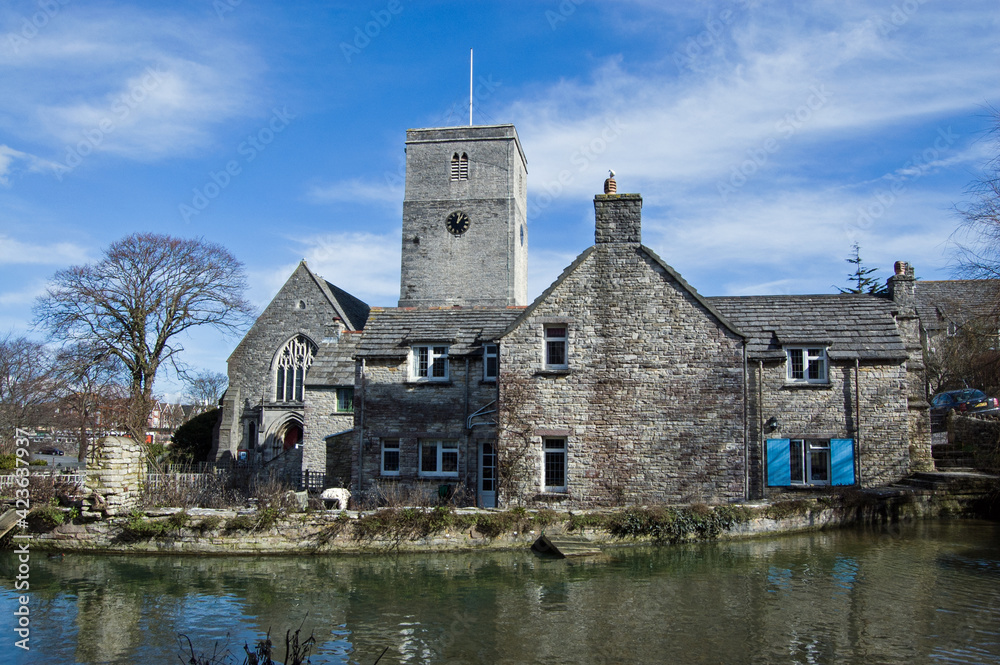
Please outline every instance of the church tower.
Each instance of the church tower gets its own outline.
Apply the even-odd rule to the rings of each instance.
[[[406,148],[406,176],[403,216],[400,307],[449,306],[492,306],[527,305],[526,161],[515,128],[509,124],[503,125],[418,129],[407,130]]]

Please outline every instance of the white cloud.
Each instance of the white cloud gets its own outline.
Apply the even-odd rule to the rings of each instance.
[[[60,167],[54,163],[24,152],[13,149],[6,145],[0,144],[0,186],[10,186],[10,176],[16,169],[19,164],[29,172],[39,172],[47,170],[56,170]]]
[[[21,241],[5,235],[0,235],[0,265],[54,265],[58,266],[86,262],[87,258],[87,250],[73,243],[57,242],[47,245]]]
[[[258,112],[254,86],[264,66],[255,51],[219,29],[219,24],[195,15],[187,17],[159,10],[122,7],[99,8],[78,6],[64,9],[30,39],[19,41],[16,48],[0,48],[0,83],[5,89],[18,90],[18,94],[0,97],[0,129],[46,146],[63,162],[72,162],[72,151],[82,157],[101,151],[145,161],[188,152],[211,141],[213,129],[232,119]],[[0,29],[17,30],[19,16],[9,14],[5,22],[0,16]]]

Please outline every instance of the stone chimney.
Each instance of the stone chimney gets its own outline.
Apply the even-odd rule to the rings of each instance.
[[[641,243],[641,217],[642,199],[640,194],[617,194],[615,181],[612,176],[605,183],[605,194],[595,196],[594,200],[596,221],[595,243],[599,244],[614,243]]]
[[[904,261],[897,261],[894,266],[894,275],[887,280],[887,285],[890,297],[900,307],[900,311],[909,314],[915,314],[916,302],[916,283],[913,266]]]

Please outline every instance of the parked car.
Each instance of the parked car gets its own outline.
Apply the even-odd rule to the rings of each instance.
[[[45,455],[58,456],[64,456],[64,451],[54,448],[46,448],[40,450],[39,454]]]
[[[960,413],[993,414],[1000,414],[1000,403],[997,398],[987,396],[983,391],[975,389],[962,389],[939,393],[931,399],[931,422],[933,427],[943,425],[948,412],[954,410]]]

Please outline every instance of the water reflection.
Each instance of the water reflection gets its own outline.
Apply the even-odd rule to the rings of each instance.
[[[906,663],[913,662],[1000,663],[1000,527],[989,522],[920,523],[895,532],[832,532],[754,541],[665,548],[613,549],[598,559],[577,561],[542,560],[527,552],[442,555],[240,558],[66,556],[58,559],[32,559],[32,652],[16,662],[140,663],[178,662],[178,634],[187,634],[202,651],[228,647],[234,655],[269,631],[279,644],[287,628],[313,630],[319,642],[312,663],[372,663],[388,647],[381,663],[487,662],[498,663],[682,662],[687,663]],[[0,592],[5,608],[14,604],[12,556],[3,553]],[[0,633],[13,635],[9,611],[0,618]]]

